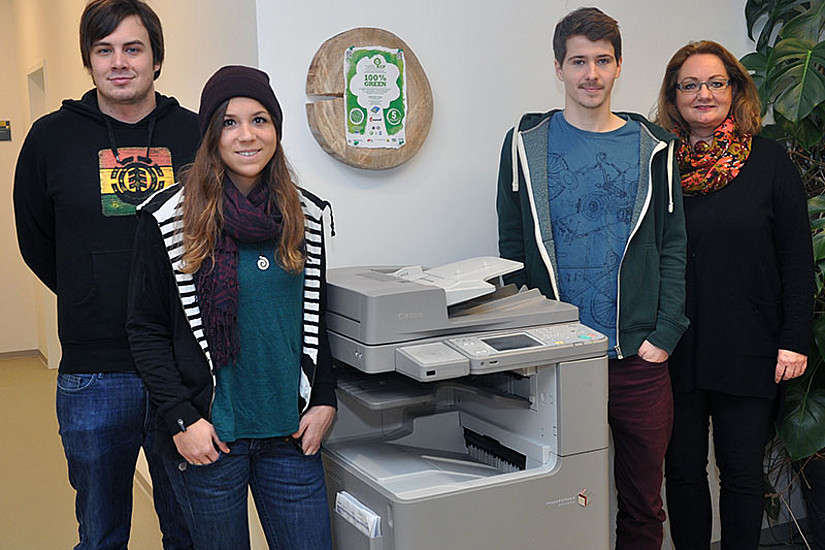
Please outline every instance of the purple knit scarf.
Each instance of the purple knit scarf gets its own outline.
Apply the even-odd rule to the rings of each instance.
[[[238,243],[257,243],[277,241],[282,230],[282,215],[274,204],[270,205],[270,193],[267,185],[258,185],[245,197],[229,179],[225,178],[223,186],[224,192],[222,204],[224,227],[215,245],[213,261],[205,260],[195,275],[200,309],[214,367],[219,368],[233,363],[240,348],[237,323],[239,285],[237,279],[239,256]]]

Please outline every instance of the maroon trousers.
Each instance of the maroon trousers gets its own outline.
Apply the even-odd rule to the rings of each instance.
[[[621,359],[610,359],[609,364],[609,386],[608,419],[612,434],[615,452],[614,473],[618,496],[617,534],[616,550],[660,550],[663,540],[663,524],[665,517],[661,495],[664,459],[671,433],[673,418],[673,400],[667,363],[650,363],[635,355]]]

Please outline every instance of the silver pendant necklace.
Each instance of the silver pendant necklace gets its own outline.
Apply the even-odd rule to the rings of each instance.
[[[259,257],[257,261],[257,265],[258,269],[262,271],[266,271],[269,267],[270,263],[269,259],[265,256],[263,251],[259,252]]]

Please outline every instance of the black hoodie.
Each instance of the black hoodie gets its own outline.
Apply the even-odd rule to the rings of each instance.
[[[142,120],[133,124],[120,122],[100,112],[95,89],[86,92],[80,101],[65,100],[60,110],[43,117],[34,123],[22,147],[15,172],[14,203],[19,246],[25,262],[43,283],[58,296],[58,329],[63,353],[59,372],[72,373],[135,371],[125,330],[126,296],[136,222],[135,207],[155,191],[172,185],[183,166],[193,160],[199,141],[197,118],[194,113],[181,107],[175,99],[156,93],[156,108]]]

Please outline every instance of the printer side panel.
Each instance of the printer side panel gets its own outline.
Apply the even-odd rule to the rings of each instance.
[[[568,456],[599,449],[607,449],[609,442],[609,430],[607,422],[608,383],[606,355],[602,357],[559,363],[557,369],[559,425],[559,456]]]

